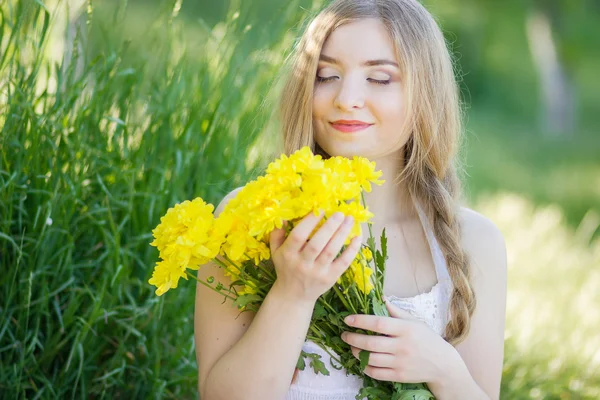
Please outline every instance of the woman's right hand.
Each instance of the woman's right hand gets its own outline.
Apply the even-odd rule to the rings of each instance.
[[[317,298],[331,288],[355,258],[360,248],[362,237],[358,236],[353,239],[341,255],[336,258],[347,238],[354,223],[352,216],[345,217],[340,211],[330,217],[315,233],[309,241],[308,238],[323,217],[322,213],[318,216],[310,213],[299,222],[286,238],[284,228],[272,230],[270,237],[270,246],[272,259],[277,273],[277,278],[274,285],[280,292],[299,301],[315,302]]]

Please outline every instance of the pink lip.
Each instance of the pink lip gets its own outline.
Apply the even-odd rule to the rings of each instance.
[[[333,128],[339,131],[346,133],[354,132],[358,131],[363,130],[371,126],[372,124],[365,123],[361,121],[357,121],[353,120],[349,121],[345,120],[339,120],[330,123]]]

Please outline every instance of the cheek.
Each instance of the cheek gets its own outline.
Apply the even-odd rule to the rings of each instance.
[[[387,129],[392,128],[396,130],[402,127],[405,121],[406,109],[406,105],[403,97],[396,94],[393,95],[381,96],[376,100],[377,104],[375,108],[378,118]]]
[[[315,88],[313,96],[313,114],[315,118],[319,118],[326,115],[329,102],[327,92],[321,88]]]
[[[312,107],[313,122],[313,126],[315,130],[314,134],[317,141],[320,141],[321,136],[324,129],[324,124],[328,123],[327,122],[327,117],[329,114],[330,102],[329,98],[327,94],[323,89],[319,90],[315,89],[313,96]]]

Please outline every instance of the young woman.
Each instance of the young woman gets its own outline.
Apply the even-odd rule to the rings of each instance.
[[[461,129],[458,91],[451,59],[438,25],[417,0],[339,0],[333,2],[313,19],[296,47],[289,75],[281,97],[280,117],[286,153],[290,153],[307,144],[324,157],[361,155],[375,161],[386,182],[366,196],[367,205],[374,215],[372,230],[377,238],[385,227],[389,250],[384,288],[391,317],[356,315],[347,321],[349,325],[378,332],[380,337],[346,333],[342,339],[352,346],[355,357],[362,348],[372,352],[365,373],[375,379],[402,382],[426,382],[437,399],[498,399],[502,372],[506,290],[506,252],[502,234],[488,218],[459,205],[460,196],[456,157]],[[308,240],[320,218],[310,214],[286,237],[281,229],[271,235],[271,250],[278,278],[257,314],[241,313],[217,295],[198,284],[196,297],[195,334],[201,400],[298,399],[353,400],[361,386],[360,379],[329,367],[331,376],[317,375],[308,367],[303,371],[294,370],[300,351],[318,352],[328,366],[329,356],[305,337],[315,302],[336,281],[354,257],[363,238],[359,237],[336,259],[353,221],[340,214],[331,218]],[[200,280],[212,276],[225,282],[226,278],[214,264],[199,268]],[[217,212],[237,193],[233,191],[220,203]]]

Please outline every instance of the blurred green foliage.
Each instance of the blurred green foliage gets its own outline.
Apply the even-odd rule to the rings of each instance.
[[[147,282],[158,253],[148,244],[161,215],[175,203],[198,196],[216,204],[227,191],[242,184],[265,163],[256,155],[272,148],[273,133],[265,128],[273,108],[272,85],[301,27],[301,19],[322,2],[305,0],[209,1],[81,1],[82,9],[70,9],[72,36],[65,41],[66,8],[51,1],[10,0],[0,4],[0,267],[0,393],[7,398],[191,398],[197,395],[192,321],[194,286],[191,282],[159,300]],[[426,3],[440,21],[459,63],[463,96],[468,113],[465,159],[468,175],[467,198],[473,208],[492,218],[504,232],[509,250],[509,299],[503,399],[600,397],[600,354],[594,332],[600,331],[600,310],[580,311],[599,301],[600,141],[598,123],[600,82],[595,78],[600,59],[600,9],[595,1],[430,0]],[[551,14],[560,57],[575,85],[578,123],[575,134],[549,137],[538,124],[539,80],[530,55],[525,29],[527,13],[540,8]],[[65,65],[59,62],[70,49],[74,52]]]

